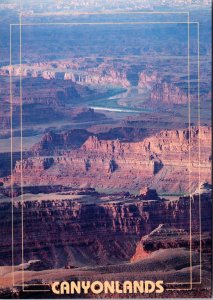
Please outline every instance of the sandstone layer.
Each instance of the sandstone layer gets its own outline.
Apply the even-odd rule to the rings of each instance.
[[[163,131],[155,135],[145,138],[140,142],[121,142],[118,140],[101,140],[94,136],[90,136],[82,145],[79,149],[69,151],[66,146],[66,151],[53,154],[45,150],[46,141],[43,145],[44,155],[40,150],[31,157],[22,161],[17,161],[12,175],[15,184],[20,185],[22,171],[24,185],[59,184],[81,187],[91,187],[116,190],[137,191],[141,188],[148,186],[156,188],[158,192],[173,193],[189,193],[194,191],[199,186],[200,182],[210,181],[211,152],[210,148],[211,142],[211,129],[208,127],[194,127],[190,129],[181,130]],[[10,184],[10,177],[4,179],[5,184]],[[42,149],[41,143],[38,148]]]

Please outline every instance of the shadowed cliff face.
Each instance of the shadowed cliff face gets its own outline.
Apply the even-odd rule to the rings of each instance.
[[[45,134],[41,141],[37,144],[31,149],[33,153],[37,154],[41,153],[52,154],[58,150],[62,150],[73,149],[80,147],[88,138],[91,134],[86,130],[80,129],[74,129],[67,132],[59,134],[52,132]]]
[[[189,248],[190,208],[190,200],[192,207],[192,231],[194,242],[197,238],[199,231],[199,195],[194,195],[192,199],[186,196],[174,201],[164,200],[141,200],[140,197],[116,195],[112,196],[88,195],[76,200],[64,193],[59,196],[55,194],[49,194],[39,201],[39,194],[30,201],[30,194],[24,194],[23,207],[19,198],[14,198],[14,250],[15,264],[21,264],[21,217],[23,208],[24,261],[40,259],[46,268],[62,267],[66,265],[79,266],[108,264],[129,261],[135,252],[136,246],[140,239],[154,230],[161,224],[167,224],[170,228],[183,229],[186,235],[184,247]],[[2,246],[0,252],[0,265],[11,265],[11,247],[7,247],[11,242],[11,204],[9,200],[0,204],[0,223],[1,233],[0,238]],[[210,231],[211,226],[211,203],[210,194],[201,194],[202,232]],[[165,242],[165,247],[161,244],[161,248],[168,248]],[[177,242],[175,246],[184,246]],[[199,249],[199,238],[196,245]]]
[[[210,174],[209,172],[211,160],[210,156],[211,134],[211,129],[208,127],[200,127],[200,129],[193,127],[190,132],[188,129],[171,131],[163,131],[155,135],[146,138],[140,142],[132,142],[125,143],[118,140],[100,140],[96,137],[90,136],[80,148],[72,151],[66,150],[60,155],[52,155],[53,144],[49,140],[50,146],[46,149],[46,143],[43,143],[43,150],[45,150],[46,156],[37,156],[26,159],[22,162],[17,162],[13,172],[14,182],[20,184],[21,166],[23,170],[23,181],[24,185],[44,184],[60,184],[81,187],[92,186],[90,187],[118,190],[138,190],[142,187],[147,186],[154,187],[158,192],[177,193],[183,192],[187,193],[196,189],[199,184],[199,170],[200,172],[200,181],[210,181]],[[38,154],[35,150],[35,155],[39,155],[42,148],[42,144],[40,144]],[[67,149],[68,144],[64,141],[64,147]],[[51,165],[48,164],[51,156]],[[8,177],[5,182],[10,180]]]

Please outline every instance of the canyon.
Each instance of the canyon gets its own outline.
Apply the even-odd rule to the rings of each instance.
[[[91,57],[73,57],[68,60],[56,60],[32,63],[23,63],[20,69],[20,65],[14,64],[13,66],[7,65],[0,67],[1,96],[0,125],[1,130],[0,137],[10,137],[11,113],[13,113],[12,128],[18,132],[21,123],[20,116],[22,112],[23,135],[45,132],[51,127],[58,128],[65,126],[73,128],[75,123],[85,129],[96,124],[110,125],[110,124],[119,126],[129,116],[142,119],[148,122],[156,113],[161,114],[160,129],[164,129],[164,113],[169,118],[167,129],[178,128],[172,125],[174,114],[180,123],[187,119],[186,111],[189,103],[189,93],[193,123],[197,125],[197,98],[196,69],[193,61],[191,70],[192,74],[190,81],[190,89],[188,93],[188,79],[183,70],[171,58],[162,62],[155,57],[152,62],[146,56],[142,62],[138,57],[128,56],[117,59],[110,56],[97,56]],[[205,79],[206,74],[200,84],[200,99],[204,105],[201,114],[202,124],[211,122],[205,117],[210,104],[211,92],[209,84]],[[9,78],[11,78],[13,110],[11,111],[10,103],[11,99],[9,91]],[[22,107],[20,107],[20,70],[22,74]],[[149,122],[152,130],[156,127],[155,122]],[[172,64],[172,70],[168,76],[168,69]],[[76,114],[77,109],[82,109],[82,113]],[[184,127],[183,122],[180,127]]]
[[[10,245],[11,239],[10,225],[12,216],[11,211],[13,204],[13,217],[14,227],[13,231],[14,279],[19,285],[23,282],[21,278],[23,270],[25,275],[25,294],[30,290],[36,291],[39,289],[44,298],[51,293],[42,294],[43,289],[47,290],[52,282],[65,280],[71,278],[77,280],[98,280],[102,281],[108,279],[121,281],[126,280],[137,280],[146,274],[146,279],[153,280],[160,277],[165,283],[166,288],[172,287],[168,282],[179,282],[182,288],[189,277],[190,272],[190,252],[192,256],[192,272],[194,280],[199,278],[200,257],[202,257],[202,284],[196,287],[196,293],[209,296],[209,268],[211,252],[211,186],[205,183],[193,195],[173,198],[168,197],[164,198],[158,196],[154,190],[144,188],[137,196],[129,193],[120,193],[114,194],[98,193],[93,189],[76,189],[60,186],[44,186],[24,187],[22,200],[20,188],[16,187],[12,204],[7,189],[0,187],[0,224],[1,232],[0,239],[1,245],[0,254],[0,260],[3,283],[3,287],[0,291],[0,296],[15,295],[21,298],[22,292],[20,287],[11,288],[11,249]],[[178,296],[177,291],[171,292],[166,289],[168,296]],[[24,236],[24,242],[22,246],[22,232]],[[199,240],[202,233],[202,242]],[[197,221],[201,218],[201,222]]]
[[[78,90],[80,89],[84,92],[92,94],[89,87],[105,86],[120,87],[127,89],[134,87],[152,91],[145,101],[146,102],[151,100],[153,107],[157,106],[156,102],[161,103],[165,98],[164,105],[171,106],[175,104],[183,104],[188,102],[188,96],[186,91],[178,86],[180,82],[187,84],[187,78],[181,77],[181,73],[177,76],[168,76],[166,72],[166,65],[161,68],[157,68],[158,71],[155,70],[156,66],[146,62],[142,64],[134,58],[128,57],[125,59],[115,60],[112,58],[107,57],[99,58],[93,57],[95,58],[77,58],[67,61],[55,61],[43,63],[28,64],[10,66],[4,66],[0,68],[0,76],[5,77],[11,76],[13,78],[17,78],[21,75],[23,78],[23,83],[30,84],[30,78],[35,79],[31,81],[37,86],[41,86],[44,82],[49,85],[52,92],[54,92],[56,87],[62,84],[62,81],[64,81],[63,85],[76,85],[75,89],[73,88],[73,93],[68,93],[71,98],[77,94],[79,95]],[[192,100],[196,100],[192,93]],[[24,88],[23,92],[27,92]],[[205,92],[208,94],[208,90]]]
[[[74,267],[114,264],[124,261],[135,261],[138,256],[138,245],[142,242],[147,255],[159,249],[177,248],[177,247],[189,249],[189,231],[193,235],[192,246],[195,251],[199,251],[199,238],[200,226],[198,221],[200,210],[202,214],[202,229],[203,235],[207,234],[211,225],[211,189],[200,194],[195,193],[192,197],[186,196],[177,198],[173,200],[162,198],[153,198],[148,194],[135,195],[118,193],[112,195],[96,193],[95,190],[66,188],[54,186],[52,192],[42,193],[42,187],[34,189],[34,194],[30,194],[30,187],[23,195],[23,201],[19,194],[13,198],[13,221],[15,225],[13,234],[14,244],[14,265],[22,264],[21,254],[22,250],[22,219],[23,217],[24,253],[24,261],[40,260],[46,269],[52,269],[70,265]],[[9,223],[11,222],[11,203],[5,195],[0,202],[1,222],[1,265],[11,265],[11,254],[8,245],[10,244],[11,234]],[[210,236],[202,241],[202,251],[209,251]],[[178,234],[171,234],[172,230]],[[192,218],[190,222],[190,210]]]

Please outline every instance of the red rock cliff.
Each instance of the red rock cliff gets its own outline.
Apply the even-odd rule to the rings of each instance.
[[[188,129],[171,131],[163,131],[140,142],[130,143],[123,143],[118,140],[100,140],[96,137],[90,136],[79,150],[65,151],[63,155],[33,157],[25,160],[17,162],[13,174],[14,182],[20,184],[20,175],[22,169],[23,171],[23,182],[25,185],[46,184],[58,184],[71,185],[79,187],[88,186],[102,188],[108,188],[118,190],[137,190],[146,186],[153,187],[162,192],[193,192],[199,185],[199,181],[210,181],[211,147],[211,129],[208,127],[193,127],[190,132]]]

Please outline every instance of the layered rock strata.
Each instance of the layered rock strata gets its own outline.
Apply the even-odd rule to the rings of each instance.
[[[200,230],[200,210],[202,215],[201,223],[202,227],[202,234],[211,230],[211,193],[205,193],[200,196],[195,194],[192,198],[186,196],[174,201],[161,199],[157,200],[144,200],[137,196],[111,195],[85,195],[77,200],[74,196],[61,193],[59,194],[48,194],[41,199],[39,194],[33,198],[29,194],[25,194],[23,203],[20,198],[13,199],[13,207],[14,239],[13,241],[15,264],[20,264],[22,255],[22,225],[23,229],[24,262],[31,260],[40,260],[46,268],[54,268],[69,265],[75,266],[86,265],[96,265],[129,261],[134,254],[137,244],[144,236],[148,235],[162,223],[185,234],[185,244],[176,242],[175,246],[189,248],[190,216],[191,209],[191,230],[194,244]],[[0,224],[1,232],[0,239],[1,245],[0,254],[0,265],[11,265],[11,231],[12,213],[11,201],[0,201]],[[165,236],[162,230],[158,230],[163,243]],[[199,237],[195,249],[200,250]],[[157,244],[154,239],[155,247],[148,250],[153,252]],[[161,248],[169,246],[164,243]],[[149,235],[149,241],[154,235]],[[145,252],[150,247],[146,246]]]
[[[120,190],[132,190],[137,191],[141,188],[147,186],[156,188],[158,192],[176,193],[181,192],[185,193],[192,192],[198,187],[200,182],[206,181],[210,181],[210,175],[211,153],[210,147],[211,143],[211,129],[208,127],[202,127],[198,128],[194,127],[190,131],[187,129],[183,130],[163,131],[153,136],[145,138],[142,142],[125,143],[118,140],[100,140],[96,137],[90,136],[79,149],[70,151],[66,149],[61,155],[48,155],[48,150],[45,156],[39,156],[39,152],[33,157],[16,162],[13,174],[14,183],[20,184],[21,172],[22,172],[24,185],[55,184],[69,185],[79,187],[91,186],[90,187]],[[11,181],[8,177],[5,181]]]

